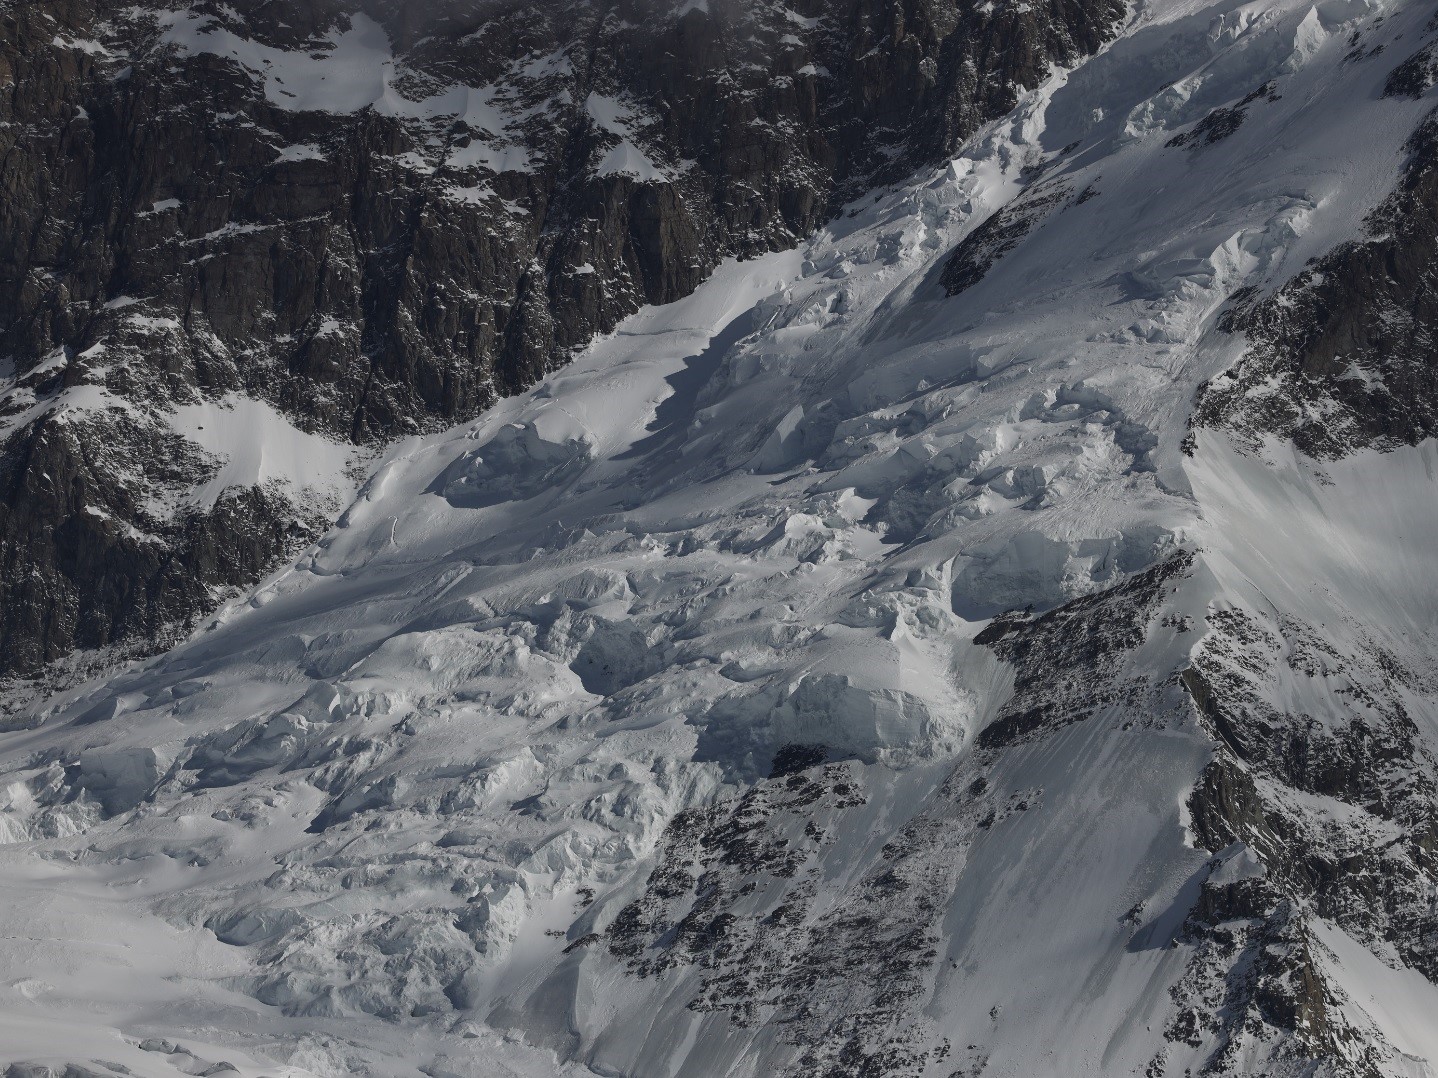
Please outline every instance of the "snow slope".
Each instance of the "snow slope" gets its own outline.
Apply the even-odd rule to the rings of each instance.
[[[1396,698],[1415,731],[1404,772],[1421,798],[1438,732],[1430,657],[1438,640],[1438,451],[1432,444],[1316,465],[1279,442],[1247,455],[1211,429],[1185,443],[1192,394],[1243,351],[1215,323],[1236,289],[1270,289],[1349,236],[1394,185],[1406,140],[1433,102],[1381,97],[1388,70],[1423,39],[1428,10],[1418,3],[1154,0],[1100,56],[1040,87],[943,169],[862,201],[796,251],[724,266],[689,299],[636,314],[565,369],[464,427],[396,446],[321,543],[170,653],[46,701],[3,737],[0,1061],[74,1062],[100,1074],[210,1073],[223,1060],[245,1075],[602,1075],[1354,1073],[1438,1073],[1438,991],[1420,970],[1421,924],[1361,917],[1333,899],[1226,918],[1227,906],[1287,872],[1284,853],[1309,832],[1207,848],[1202,786],[1225,749],[1190,668],[1216,686],[1226,671],[1262,707],[1334,730]],[[1399,846],[1406,817],[1279,783],[1252,756],[1231,769],[1324,842]],[[304,477],[312,447],[296,439],[284,465],[264,453],[235,467]],[[1219,107],[1245,110],[1224,138],[1198,126]],[[956,295],[944,266],[957,247],[969,260]],[[1431,877],[1402,901],[1432,907]]]

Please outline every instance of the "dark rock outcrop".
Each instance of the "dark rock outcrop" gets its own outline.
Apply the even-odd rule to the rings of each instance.
[[[962,240],[944,264],[940,280],[948,297],[959,295],[980,282],[1000,259],[1013,250],[1035,225],[1061,205],[1072,193],[1067,185],[1061,181],[1038,185],[992,215]]]
[[[1162,601],[1193,565],[1193,554],[1180,550],[1157,564],[1123,580],[1108,589],[1080,597],[1034,618],[1018,612],[999,616],[975,637],[975,642],[988,647],[1015,669],[1014,693],[995,718],[977,737],[978,747],[993,751],[1046,736],[1059,728],[1125,704],[1145,700],[1150,686],[1126,681],[1117,671],[1120,663],[1145,640]]]
[[[1245,444],[1255,447],[1265,433],[1292,440],[1300,450],[1314,457],[1333,459],[1366,447],[1384,449],[1413,444],[1438,433],[1438,367],[1433,362],[1438,316],[1438,285],[1431,256],[1438,243],[1438,119],[1430,115],[1408,142],[1409,158],[1397,188],[1369,217],[1367,238],[1341,245],[1306,268],[1269,298],[1241,297],[1224,318],[1222,328],[1247,333],[1250,348],[1238,365],[1206,384],[1198,395],[1191,425],[1229,429]]]
[[[1165,1033],[1171,1041],[1215,1046],[1202,1073],[1230,1074],[1255,1044],[1269,1044],[1300,1073],[1316,1058],[1346,1059],[1348,1074],[1380,1074],[1378,1052],[1345,1015],[1346,997],[1327,971],[1313,925],[1332,923],[1388,961],[1433,977],[1438,930],[1430,899],[1438,875],[1435,764],[1404,704],[1427,676],[1369,640],[1350,650],[1326,640],[1322,632],[1288,615],[1271,624],[1250,613],[1227,607],[1210,610],[1207,635],[1181,679],[1201,722],[1215,739],[1215,755],[1188,798],[1188,827],[1196,845],[1213,853],[1180,936],[1192,950],[1186,973],[1172,991],[1177,1010]],[[1289,676],[1327,689],[1350,704],[1346,712],[1317,717],[1278,710],[1269,695],[1281,666]]]
[[[1235,106],[1216,108],[1209,113],[1190,130],[1175,136],[1165,144],[1169,147],[1187,147],[1192,149],[1217,143],[1229,137],[1241,127],[1247,115],[1248,107],[1261,98],[1271,101],[1278,100],[1275,82],[1270,81],[1247,95]]]
[[[1438,42],[1429,42],[1406,59],[1391,72],[1384,86],[1384,96],[1419,98],[1438,82]],[[1427,29],[1431,33],[1438,30],[1438,16],[1429,22]]]
[[[1427,750],[1404,701],[1427,677],[1373,643],[1348,654],[1327,643],[1315,628],[1288,616],[1274,628],[1236,610],[1211,612],[1209,637],[1182,682],[1221,749],[1189,801],[1192,832],[1205,848],[1215,852],[1242,841],[1262,859],[1278,897],[1312,910],[1380,950],[1387,949],[1429,977],[1438,973],[1438,924],[1427,898],[1438,879],[1438,765]],[[1350,701],[1350,712],[1323,720],[1277,711],[1264,697],[1273,657],[1280,647],[1284,663],[1297,677],[1332,686],[1336,697]],[[1325,820],[1308,811],[1304,798],[1320,798],[1343,809]]]

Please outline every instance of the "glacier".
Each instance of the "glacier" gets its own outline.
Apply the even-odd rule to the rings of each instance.
[[[864,197],[794,250],[724,264],[689,298],[641,310],[532,389],[453,429],[391,446],[325,537],[163,655],[126,665],[13,714],[0,741],[1,1061],[14,1075],[611,1076],[1238,1074],[1438,1074],[1438,881],[1434,753],[1438,753],[1438,445],[1359,446],[1337,459],[1312,459],[1284,439],[1191,423],[1194,397],[1240,361],[1246,339],[1221,323],[1239,290],[1271,294],[1311,262],[1356,235],[1394,187],[1433,95],[1384,96],[1393,64],[1438,32],[1427,5],[1397,0],[1146,0],[1098,55],[1049,78],[945,165]],[[272,461],[267,449],[250,470],[336,474],[343,462]],[[240,417],[211,437],[241,443],[252,425]],[[278,454],[307,455],[303,437],[272,437]]]

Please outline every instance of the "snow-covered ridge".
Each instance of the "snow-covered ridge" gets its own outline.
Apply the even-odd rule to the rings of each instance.
[[[688,300],[638,313],[564,369],[469,425],[397,445],[324,540],[168,655],[50,700],[1,741],[8,936],[0,1041],[14,1059],[110,1060],[146,1076],[227,1060],[244,1075],[583,1073],[626,1075],[915,1074],[1302,1073],[1317,1058],[1336,1073],[1431,1074],[1435,992],[1400,919],[1432,898],[1431,876],[1406,876],[1390,922],[1352,917],[1344,890],[1280,923],[1258,899],[1288,872],[1282,844],[1259,832],[1206,846],[1226,820],[1194,791],[1241,779],[1333,850],[1361,835],[1400,860],[1419,824],[1374,802],[1286,787],[1205,691],[1342,735],[1357,715],[1381,738],[1400,710],[1413,731],[1403,782],[1421,806],[1438,724],[1428,663],[1437,633],[1432,444],[1317,466],[1276,441],[1260,459],[1185,423],[1195,389],[1233,364],[1245,343],[1216,325],[1235,290],[1273,288],[1356,229],[1393,184],[1407,137],[1433,103],[1380,96],[1389,68],[1425,38],[1419,5],[1148,4],[1114,45],[1076,71],[1057,74],[944,168],[865,200],[794,252],[725,265]],[[1288,1024],[1225,977],[1258,959],[1270,1001],[1290,979],[1324,986]],[[1217,136],[1186,139],[1218,108],[1244,111]],[[943,286],[954,250],[973,258],[955,296]],[[1214,778],[1230,737],[1248,754]],[[1354,36],[1383,54],[1347,60]]]

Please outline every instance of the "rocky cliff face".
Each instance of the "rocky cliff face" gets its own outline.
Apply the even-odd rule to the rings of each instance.
[[[32,674],[72,650],[160,640],[315,533],[348,489],[341,467],[306,484],[284,475],[214,474],[244,448],[196,436],[176,410],[206,402],[263,401],[281,421],[328,440],[362,447],[451,424],[526,386],[643,303],[665,303],[691,292],[721,258],[790,247],[859,191],[947,155],[982,122],[1011,108],[1019,89],[1094,50],[1113,33],[1123,8],[1116,0],[1027,4],[826,2],[602,3],[202,3],[171,7],[62,0],[6,5],[1,13],[0,352],[10,363],[0,461],[0,674]]]

